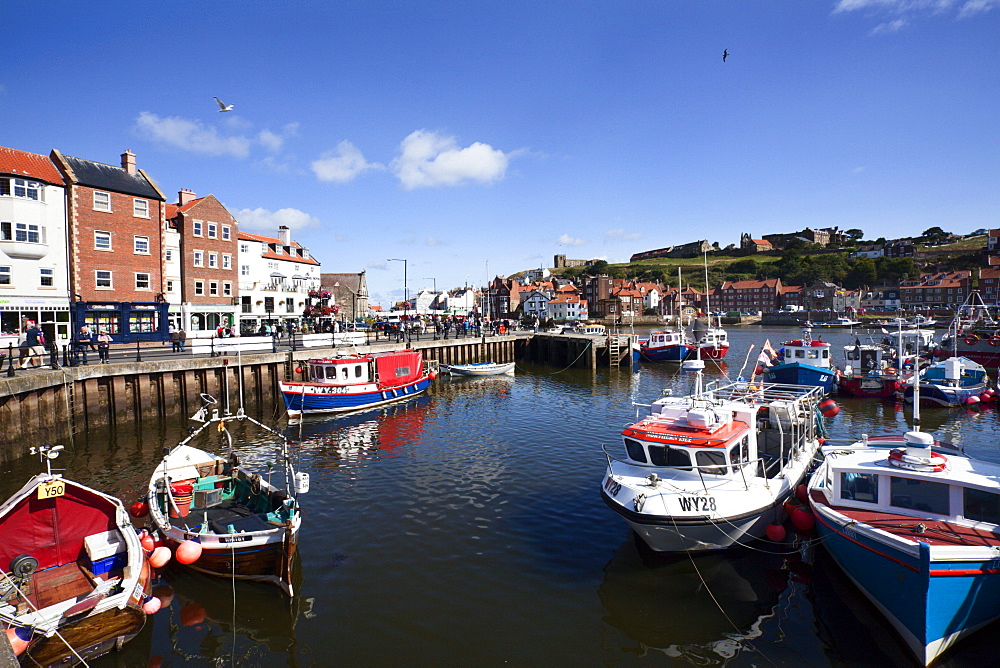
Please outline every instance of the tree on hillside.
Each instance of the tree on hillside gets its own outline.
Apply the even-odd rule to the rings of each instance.
[[[878,280],[888,283],[893,283],[910,278],[915,278],[919,276],[919,271],[911,258],[896,258],[880,257],[875,260]]]
[[[876,262],[870,258],[862,258],[854,262],[853,266],[848,272],[843,284],[845,288],[854,290],[865,286],[872,287],[876,284],[877,278]]]
[[[854,241],[859,241],[864,237],[864,233],[862,230],[855,228],[844,231],[845,236]]]
[[[585,268],[585,273],[591,276],[595,276],[607,273],[609,264],[604,260],[598,260]]]
[[[745,259],[730,263],[726,267],[727,274],[741,274],[756,275],[759,269],[758,264],[755,260],[751,258]]]
[[[945,231],[940,227],[935,226],[926,230],[921,234],[922,238],[931,243],[943,241],[951,236],[951,234]]]

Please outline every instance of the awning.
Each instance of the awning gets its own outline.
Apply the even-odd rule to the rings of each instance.
[[[308,280],[309,278],[310,277],[299,275],[293,275],[292,278],[294,280]]]
[[[271,279],[272,278],[278,278],[283,279],[287,277],[279,272],[274,272],[270,274]]]

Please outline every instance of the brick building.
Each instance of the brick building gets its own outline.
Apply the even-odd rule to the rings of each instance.
[[[781,284],[780,278],[775,279],[734,281],[726,281],[718,291],[719,299],[719,308],[726,311],[774,311],[780,306]]]
[[[918,280],[902,281],[899,286],[901,307],[905,309],[911,309],[916,306],[927,307],[947,307],[956,308],[965,301],[969,294],[971,271],[955,271],[951,272],[923,273]]]
[[[162,293],[161,232],[165,223],[165,197],[153,181],[141,170],[137,169],[135,155],[129,150],[121,155],[121,166],[117,167],[64,155],[54,149],[49,157],[62,174],[67,190],[70,292],[74,298],[73,311],[77,327],[85,323],[108,331],[116,341],[159,340],[167,334],[168,305]]]
[[[180,321],[187,330],[211,330],[220,326],[235,325],[237,321],[238,287],[238,222],[213,194],[199,198],[191,190],[181,190],[178,194],[178,203],[166,205],[166,228],[177,234],[178,254],[176,260],[180,267],[180,285],[172,285],[169,278],[164,290],[168,300],[174,302],[179,290]]]

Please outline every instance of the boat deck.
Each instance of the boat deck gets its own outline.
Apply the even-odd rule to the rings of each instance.
[[[208,526],[212,533],[223,534],[271,530],[277,527],[266,521],[266,513],[256,512],[245,505],[233,500],[228,500],[209,508],[193,508],[187,517],[170,519],[172,525],[186,530],[198,532],[207,520]]]
[[[988,530],[980,529],[947,521],[928,519],[920,516],[891,513],[875,510],[868,510],[834,505],[830,507],[837,512],[853,520],[887,532],[900,538],[917,542],[925,542],[933,546],[971,546],[1000,547],[1000,535]],[[825,496],[817,490],[812,490],[812,496],[815,501],[828,505]]]
[[[93,591],[95,587],[91,578],[78,563],[72,562],[60,566],[36,572],[28,583],[22,587],[22,592],[34,608],[41,609],[72,599],[81,598]],[[19,612],[25,611],[29,608],[22,597],[18,604]]]

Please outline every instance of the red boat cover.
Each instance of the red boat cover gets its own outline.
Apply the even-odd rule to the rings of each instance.
[[[33,491],[0,519],[0,567],[8,571],[12,559],[18,555],[29,554],[39,561],[39,570],[75,561],[81,554],[84,537],[117,528],[115,517],[115,506],[106,499],[67,481],[66,490],[64,496],[43,500],[37,499],[37,491]]]
[[[376,357],[376,369],[380,385],[384,387],[394,387],[415,381],[421,376],[422,368],[422,355],[420,351],[407,350],[387,354]]]

